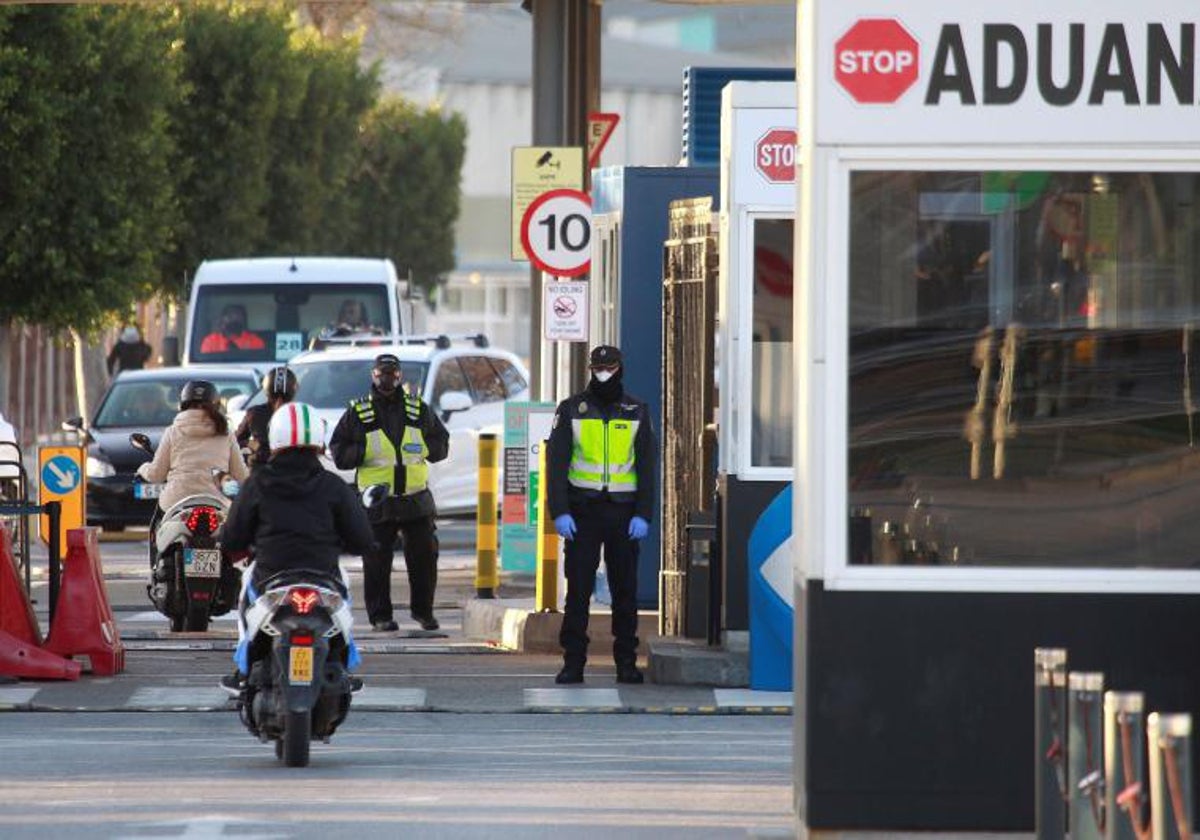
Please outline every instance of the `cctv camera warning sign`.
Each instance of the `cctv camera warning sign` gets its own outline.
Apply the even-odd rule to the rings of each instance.
[[[543,194],[559,189],[581,190],[584,182],[584,153],[582,147],[540,147],[516,147],[512,148],[511,221],[510,258],[515,261],[524,261],[530,259],[522,244],[521,231],[521,222],[529,206]]]

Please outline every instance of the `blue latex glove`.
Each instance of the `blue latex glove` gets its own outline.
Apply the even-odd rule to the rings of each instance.
[[[630,521],[628,532],[630,539],[638,542],[647,536],[649,529],[649,523],[643,518],[639,516],[633,516]]]
[[[576,530],[576,524],[571,514],[567,513],[561,515],[554,520],[555,524],[555,528],[559,536],[570,541],[575,536]]]

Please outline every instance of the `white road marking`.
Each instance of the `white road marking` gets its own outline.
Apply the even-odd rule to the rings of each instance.
[[[27,703],[38,693],[40,687],[23,687],[0,687],[0,706],[11,705],[19,705]]]
[[[223,690],[217,687],[192,686],[190,687],[143,687],[135,690],[125,705],[134,708],[151,708],[160,709],[183,708],[191,709],[198,708],[208,709],[225,707],[229,697]]]
[[[120,619],[121,623],[130,622],[159,622],[165,625],[167,622],[167,618],[157,611],[145,611],[135,613],[131,615],[122,615]],[[214,623],[226,622],[232,624],[236,621],[236,616],[231,610],[230,612],[210,619]]]
[[[793,692],[759,691],[745,689],[714,689],[714,697],[717,706],[722,708],[739,707],[793,707]]]
[[[360,691],[353,695],[351,709],[356,710],[362,710],[389,711],[401,709],[416,709],[425,708],[427,704],[426,691],[422,689],[390,688],[373,687],[368,684]]]
[[[528,688],[523,690],[525,707],[538,708],[619,708],[623,706],[618,690],[614,688]]]

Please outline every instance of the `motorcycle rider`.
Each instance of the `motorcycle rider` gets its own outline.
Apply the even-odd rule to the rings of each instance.
[[[169,427],[164,432],[152,460],[138,466],[137,475],[149,483],[165,483],[150,523],[150,557],[152,567],[156,558],[155,535],[163,514],[179,501],[191,495],[215,495],[213,469],[228,473],[233,480],[244,481],[248,471],[237,443],[230,431],[227,420],[220,407],[218,390],[213,383],[205,380],[193,380],[185,383],[180,394],[180,410]]]
[[[266,397],[266,403],[248,408],[235,434],[239,446],[249,450],[248,461],[252,469],[268,462],[271,452],[269,437],[269,421],[278,408],[294,399],[299,386],[295,373],[285,366],[276,366],[263,377],[262,388]]]
[[[239,691],[249,671],[248,652],[250,640],[246,638],[245,611],[256,598],[261,582],[287,569],[310,569],[341,581],[345,594],[349,591],[348,581],[338,562],[343,548],[356,555],[368,554],[373,546],[371,529],[359,498],[346,482],[323,467],[318,457],[325,444],[324,424],[310,405],[294,401],[281,407],[270,419],[268,438],[271,454],[267,462],[252,472],[235,499],[221,533],[222,547],[229,552],[247,551],[253,546],[255,559],[244,572],[238,619],[239,641],[234,657],[237,671],[221,679],[222,687]],[[358,652],[351,639],[347,639],[349,670],[359,665]]]

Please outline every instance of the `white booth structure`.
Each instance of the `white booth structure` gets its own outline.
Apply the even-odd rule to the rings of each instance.
[[[791,688],[791,626],[790,509],[779,502],[793,480],[793,408],[795,397],[793,322],[793,260],[795,192],[796,84],[791,82],[731,82],[722,91],[719,290],[719,412],[718,481],[721,498],[721,552],[724,559],[724,629],[751,632],[751,686],[777,690]]]
[[[799,139],[795,281],[794,522],[797,814],[803,829],[1030,831],[1034,822],[1033,650],[1066,647],[1070,669],[1104,672],[1106,689],[1144,691],[1148,711],[1200,712],[1200,449],[1196,399],[1200,314],[1200,70],[1196,0],[1061,0],[1055,3],[805,0],[798,12]],[[754,408],[754,381],[727,408],[736,429],[753,422],[735,412]]]

